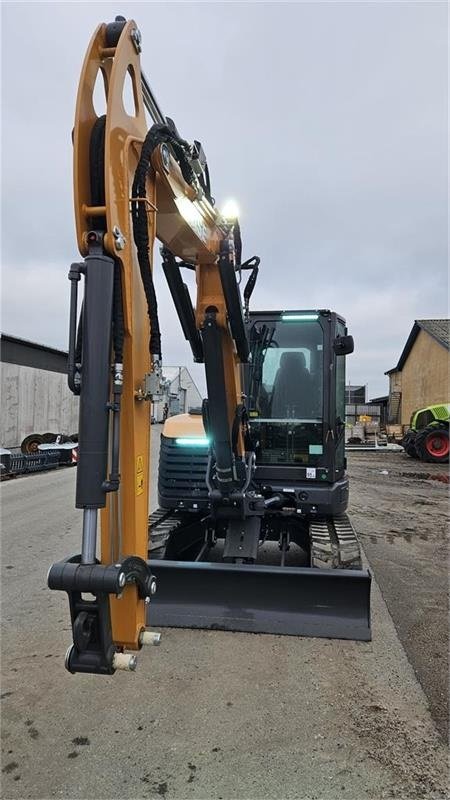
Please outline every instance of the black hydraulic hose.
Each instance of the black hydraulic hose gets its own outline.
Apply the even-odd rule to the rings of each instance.
[[[238,268],[241,264],[242,252],[242,241],[239,221],[236,219],[234,223],[233,232],[234,243],[235,251],[235,257],[236,265]]]
[[[203,170],[203,175],[199,175],[198,178],[200,184],[208,200],[213,207],[215,205],[215,201],[211,194],[211,190],[209,173],[209,169],[207,164],[205,164]]]
[[[123,363],[124,328],[123,300],[122,291],[122,280],[120,263],[116,260],[115,264],[113,302],[113,344],[116,363]]]
[[[115,260],[114,271],[113,300],[113,320],[112,333],[114,354],[113,381],[113,401],[110,408],[112,415],[111,462],[109,478],[104,484],[105,491],[115,491],[119,488],[120,478],[119,468],[120,462],[120,421],[121,399],[123,384],[123,360],[124,326],[121,268],[119,262]]]
[[[120,411],[122,388],[122,384],[116,382],[118,377],[122,379],[122,373],[117,374],[117,369],[118,365],[116,363],[115,368],[116,371],[113,398],[111,409],[113,416],[112,423],[111,462],[109,478],[103,484],[104,491],[117,491],[120,483],[120,474],[119,470],[120,460]]]
[[[221,248],[219,260],[219,273],[226,304],[228,319],[232,336],[235,342],[236,348],[239,358],[242,363],[247,363],[249,355],[249,345],[243,315],[239,288],[236,282],[235,267],[232,261],[232,253],[233,245],[229,239],[224,239],[221,244]]]
[[[104,115],[97,119],[92,129],[89,150],[91,206],[100,206],[105,205],[104,155],[105,149],[105,138],[106,116]],[[81,306],[81,310],[78,325],[75,349],[75,363],[80,364],[82,359],[82,341],[83,319],[83,302]],[[90,226],[94,229],[106,230],[106,217],[90,218]]]
[[[103,115],[96,120],[91,133],[89,153],[90,167],[90,182],[91,202],[92,206],[104,206],[106,201],[105,182],[105,147],[106,115]],[[113,343],[116,363],[123,363],[124,324],[121,274],[120,265],[116,260],[114,273],[113,328]],[[98,217],[91,220],[92,228],[106,231],[106,217]],[[124,24],[121,18],[119,27]],[[81,341],[79,349],[81,354]]]
[[[215,202],[213,197],[211,195],[211,188],[210,175],[209,170],[207,162],[204,167],[205,181],[205,189],[207,197],[211,204],[214,205]]]
[[[156,147],[163,143],[168,144],[180,167],[184,180],[191,185],[196,184],[196,177],[190,162],[190,149],[188,143],[181,138],[173,121],[167,118],[165,123],[161,122],[155,123],[148,132],[142,146],[140,157],[133,180],[131,210],[134,240],[136,245],[141,275],[147,302],[151,328],[150,347],[150,354],[161,356],[161,340],[157,304],[150,264],[146,201],[146,179],[152,154]],[[205,169],[206,184],[203,185],[209,198],[210,196],[210,185],[209,172]],[[239,248],[239,259],[241,250]]]
[[[80,315],[79,318],[75,349],[75,364],[81,364],[82,358],[82,340],[83,320],[84,300],[81,305]]]
[[[91,206],[105,206],[105,144],[106,114],[97,119],[92,129],[89,149]],[[107,226],[105,217],[97,217],[90,220],[92,230],[96,229],[106,231]]]
[[[151,355],[157,355],[161,360],[161,341],[156,294],[153,282],[150,260],[146,202],[146,178],[152,152],[156,145],[154,128],[158,126],[152,126],[143,144],[140,157],[133,181],[131,210],[134,240],[136,245],[141,277],[146,298],[151,330],[149,346]]]

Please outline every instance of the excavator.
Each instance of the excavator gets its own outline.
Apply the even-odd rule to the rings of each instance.
[[[74,160],[74,201],[78,247],[82,260],[71,265],[68,376],[69,387],[79,398],[79,432],[76,507],[82,510],[81,551],[50,566],[48,588],[68,593],[73,641],[66,654],[66,668],[72,673],[113,674],[117,669],[134,670],[141,646],[159,643],[160,635],[151,625],[370,640],[370,572],[363,567],[358,540],[346,512],[349,488],[344,451],[345,356],[354,349],[343,317],[327,309],[250,311],[250,300],[259,270],[259,257],[243,261],[240,228],[236,214],[220,213],[212,195],[207,161],[200,141],[189,144],[162,111],[141,68],[142,36],[135,22],[118,16],[113,22],[99,24],[88,46],[79,82],[73,136]],[[166,420],[161,438],[158,484],[159,507],[149,516],[151,401],[158,397],[162,366],[161,339],[153,274],[154,241],[161,242],[163,269],[184,336],[196,362],[204,364],[207,392],[202,408]],[[107,113],[98,116],[93,102],[98,76],[103,79]],[[193,305],[183,269],[195,275],[196,301]],[[124,102],[126,85],[132,84],[132,108]],[[243,273],[250,273],[241,296]]]

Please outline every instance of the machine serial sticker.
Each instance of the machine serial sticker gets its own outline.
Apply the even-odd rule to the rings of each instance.
[[[309,479],[315,479],[316,477],[316,468],[306,468],[306,478]]]
[[[312,444],[314,445],[309,445],[309,454],[312,455],[322,455],[323,453],[323,446],[321,445],[316,445]]]
[[[143,494],[144,490],[144,464],[143,455],[137,457],[136,462],[136,496]]]

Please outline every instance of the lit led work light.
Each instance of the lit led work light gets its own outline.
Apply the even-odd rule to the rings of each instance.
[[[237,202],[233,199],[228,199],[224,204],[221,210],[222,215],[226,221],[231,222],[235,221],[239,216],[239,208]]]
[[[209,446],[209,442],[208,438],[176,438],[175,443],[180,446],[206,447]]]
[[[283,322],[297,321],[314,321],[318,319],[319,314],[284,314],[281,318]]]

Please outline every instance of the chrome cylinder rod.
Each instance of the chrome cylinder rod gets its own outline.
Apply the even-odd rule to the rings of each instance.
[[[141,84],[143,95],[144,104],[154,123],[166,124],[166,119],[152,91],[145,74],[141,71]]]
[[[96,560],[97,527],[97,509],[84,509],[83,516],[82,544],[81,564],[95,564]]]

